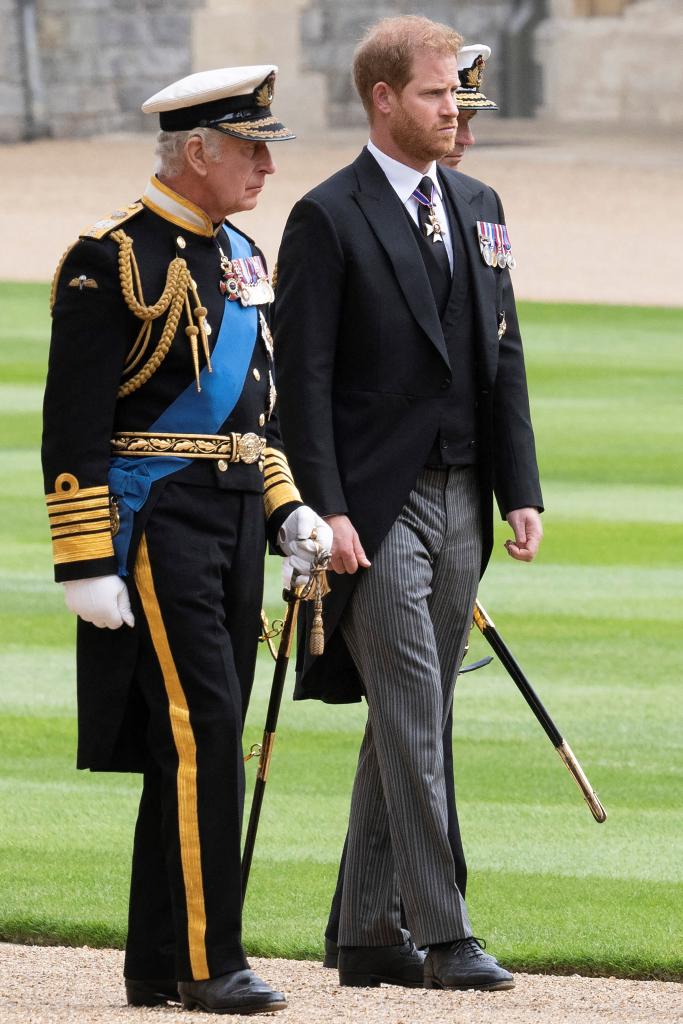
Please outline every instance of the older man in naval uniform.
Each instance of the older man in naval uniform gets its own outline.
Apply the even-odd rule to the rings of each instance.
[[[283,452],[277,425],[268,312],[272,291],[261,252],[226,216],[255,208],[267,176],[275,170],[267,143],[294,137],[270,111],[277,67],[266,65],[198,73],[177,82],[147,100],[142,110],[159,114],[158,167],[141,197],[93,226],[66,253],[56,273],[52,293],[53,328],[44,411],[43,464],[56,576],[78,621],[78,767],[104,771],[139,771],[144,781],[135,835],[124,973],[128,1003],[147,1006],[180,1000],[184,1007],[227,1014],[282,1010],[286,999],[250,971],[242,949],[240,845],[244,787],[241,735],[252,683],[259,630],[266,536],[305,569],[318,545],[331,544],[330,529],[301,502]]]
[[[333,526],[332,591],[327,599],[325,655],[313,660],[300,646],[299,694],[333,701],[368,700],[368,721],[353,788],[339,927],[339,979],[345,985],[392,983],[447,988],[510,988],[514,979],[476,942],[457,880],[449,830],[442,736],[471,619],[478,582],[492,549],[492,494],[515,534],[506,544],[511,556],[530,562],[540,543],[540,493],[522,352],[509,271],[513,261],[499,198],[487,185],[435,166],[453,148],[457,127],[458,52],[462,39],[450,28],[419,17],[386,18],[368,31],[354,57],[354,79],[370,121],[370,142],[357,159],[296,203],[287,224],[280,252],[275,326],[281,426],[301,496]],[[409,935],[400,927],[402,907]],[[430,947],[426,958],[415,947]]]

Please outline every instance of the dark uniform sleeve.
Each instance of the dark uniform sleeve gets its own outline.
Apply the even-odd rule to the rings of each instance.
[[[535,507],[542,512],[543,506],[530,411],[522,343],[510,273],[506,267],[500,274],[498,318],[505,322],[506,327],[499,344],[499,357],[493,404],[494,456],[494,490],[502,518],[510,511],[518,508]],[[505,223],[503,208],[499,197],[494,193],[497,202],[499,223]]]
[[[279,427],[277,403],[273,412],[265,427],[266,447],[264,454],[264,507],[267,535],[273,553],[277,552],[277,535],[281,526],[291,512],[303,504],[300,494],[295,484],[284,449]],[[265,267],[266,263],[263,253],[257,249],[257,253],[261,256]],[[268,321],[270,311],[264,313]],[[271,361],[272,371],[274,375],[274,367]]]
[[[276,413],[274,413],[266,428],[267,446],[264,453],[264,509],[266,517],[267,536],[273,549],[277,548],[277,536],[279,529],[291,512],[303,504],[300,494],[295,484],[289,464],[282,445]]]
[[[338,330],[344,283],[344,257],[335,228],[327,212],[313,199],[303,199],[293,208],[286,225],[278,261],[278,279],[274,318],[276,373],[282,396],[279,411],[285,445],[295,478],[305,500],[319,515],[346,514],[348,510],[336,459],[332,405],[332,387]]]
[[[44,403],[42,458],[46,499],[52,537],[55,577],[58,582],[116,573],[117,565],[113,551],[108,480],[111,435],[118,387],[131,335],[130,317],[120,292],[116,247],[110,240],[77,242],[67,255],[57,275],[53,291],[55,297],[48,372]]]

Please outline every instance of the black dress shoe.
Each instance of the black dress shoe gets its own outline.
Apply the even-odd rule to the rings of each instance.
[[[212,979],[177,983],[183,1008],[188,1010],[199,1009],[207,1012],[248,1014],[262,1012],[269,1012],[286,1008],[287,1004],[284,994],[273,990],[250,969],[242,969]]]
[[[339,948],[335,941],[325,937],[325,953],[323,963],[323,967],[337,969],[338,963]]]
[[[138,980],[125,978],[125,985],[127,1003],[131,1006],[156,1006],[168,1003],[180,1003],[180,996],[178,990],[178,983],[173,979],[152,979]]]
[[[375,987],[383,983],[412,987],[423,987],[423,966],[425,954],[416,948],[412,940],[408,939],[403,945],[383,946],[339,947],[338,956],[339,982],[343,986],[352,986]]]
[[[513,988],[515,983],[512,975],[498,964],[496,959],[485,952],[477,939],[470,937],[447,944],[440,944],[429,949],[424,966],[424,987],[442,989],[471,989],[500,990]]]

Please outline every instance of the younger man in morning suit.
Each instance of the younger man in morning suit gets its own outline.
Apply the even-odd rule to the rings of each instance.
[[[457,54],[461,39],[453,30],[422,18],[402,17],[379,22],[358,46],[354,62],[355,81],[370,120],[370,142],[355,162],[306,195],[291,212],[280,252],[275,330],[282,431],[302,495],[334,528],[332,592],[326,602],[326,651],[314,660],[300,646],[299,695],[341,702],[367,697],[368,720],[353,791],[339,931],[339,971],[341,984],[398,983],[445,987],[511,987],[513,979],[474,940],[465,904],[456,884],[453,854],[448,842],[442,737],[479,580],[492,548],[492,492],[516,536],[505,545],[512,556],[530,562],[540,542],[540,494],[521,345],[508,268],[479,243],[478,221],[502,236],[503,211],[496,193],[478,181],[436,169],[435,161],[453,149],[457,123]],[[430,947],[425,963],[413,944]],[[401,902],[411,938],[401,930]]]
[[[253,678],[260,619],[266,534],[302,566],[312,561],[311,529],[324,547],[330,530],[298,497],[281,445],[275,412],[271,337],[266,316],[272,291],[259,249],[225,217],[254,208],[273,165],[267,142],[294,137],[270,112],[277,67],[266,65],[199,73],[175,83],[148,100],[142,110],[159,113],[158,165],[141,198],[100,221],[65,254],[54,280],[52,341],[44,409],[43,466],[57,580],[78,620],[79,768],[143,772],[143,787],[135,835],[124,976],[129,1004],[150,1006],[172,1001],[214,1013],[248,1013],[284,1009],[286,999],[249,971],[242,946],[240,845],[244,787],[241,735]]]
[[[482,92],[483,73],[491,53],[491,48],[483,44],[474,44],[461,47],[457,59],[459,83],[456,93],[458,112],[457,130],[451,151],[439,160],[439,166],[457,170],[469,147],[475,143],[471,122],[479,110],[498,110],[497,104]],[[448,815],[448,835],[454,858],[456,883],[464,899],[466,895],[467,868],[456,807],[452,741],[452,727],[453,707],[446,722],[443,739],[444,755],[444,769]],[[338,963],[338,933],[345,866],[345,841],[334,894],[325,933],[325,946],[324,967],[337,969]]]

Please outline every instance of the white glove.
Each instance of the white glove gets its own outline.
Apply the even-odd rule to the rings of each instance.
[[[307,561],[296,556],[290,555],[282,561],[282,585],[284,590],[291,590],[293,585],[304,586],[309,582],[310,576],[310,563]]]
[[[297,558],[302,558],[309,567],[320,550],[328,556],[332,548],[332,530],[325,521],[307,505],[301,505],[289,514],[282,525],[277,536],[277,541],[285,555],[293,555]],[[315,529],[315,541],[311,536]]]
[[[119,629],[124,622],[132,628],[135,622],[126,585],[120,577],[115,575],[98,577],[63,582],[67,608],[84,620],[100,628]]]

